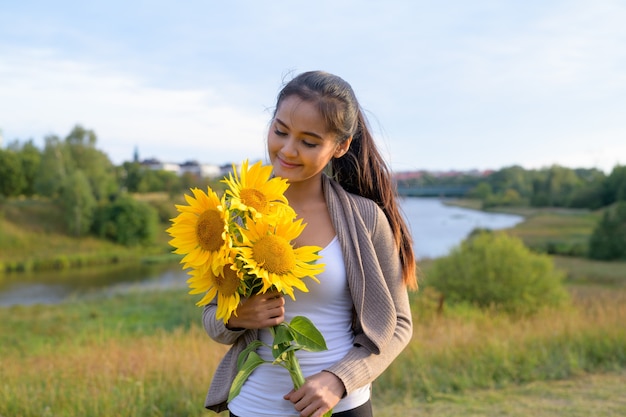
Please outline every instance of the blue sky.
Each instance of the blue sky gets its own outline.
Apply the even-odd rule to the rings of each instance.
[[[291,0],[218,2],[209,0],[155,1],[105,1],[0,1],[0,127],[5,141],[34,139],[40,147],[46,134],[66,135],[77,122],[97,132],[98,145],[116,164],[131,159],[136,147],[141,157],[176,162],[190,160],[220,164],[264,157],[266,131],[276,95],[285,79],[301,71],[320,69],[336,73],[351,83],[366,112],[383,152],[394,171],[496,169],[517,164],[530,169],[557,164],[570,167],[595,167],[608,171],[617,164],[626,165],[626,2],[618,0],[459,1],[351,1],[329,0],[303,2]]]

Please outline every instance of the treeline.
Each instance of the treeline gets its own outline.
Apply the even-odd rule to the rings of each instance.
[[[137,162],[126,162],[116,167],[104,152],[97,149],[97,137],[94,131],[76,125],[64,139],[52,134],[46,137],[44,148],[40,149],[30,140],[23,142],[16,140],[9,143],[6,148],[0,150],[0,200],[17,197],[34,198],[45,198],[59,205],[65,214],[64,219],[68,233],[75,236],[93,235],[126,245],[148,244],[153,242],[161,224],[172,217],[173,204],[146,203],[132,197],[131,193],[167,192],[171,195],[180,194],[192,187],[207,186],[206,181],[189,175],[179,176],[173,173],[146,169]]]
[[[528,170],[518,166],[506,167],[485,176],[462,174],[451,176],[437,176],[425,172],[417,178],[398,180],[398,185],[407,187],[448,186],[465,186],[470,190],[466,196],[482,200],[483,208],[499,206],[561,207],[570,208],[583,208],[593,210],[609,206],[618,201],[626,200],[626,166],[615,166],[609,175],[598,169],[568,168],[556,165],[542,169]]]
[[[607,260],[618,259],[626,259],[626,166],[616,165],[608,175],[597,169],[572,169],[555,165],[544,169],[528,170],[518,166],[506,167],[485,176],[463,174],[443,177],[424,173],[417,178],[398,180],[398,186],[410,187],[455,186],[465,186],[469,190],[466,196],[480,200],[484,209],[503,206],[534,207],[556,207],[595,210],[603,209],[603,216],[595,228],[589,241],[588,256],[593,259]]]

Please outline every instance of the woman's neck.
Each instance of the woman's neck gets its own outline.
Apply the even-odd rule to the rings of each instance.
[[[315,202],[324,201],[324,196],[322,186],[322,180],[321,175],[315,179],[313,178],[307,181],[297,182],[289,185],[289,188],[286,190],[285,195],[288,200],[290,205],[295,208],[300,207],[304,207]]]

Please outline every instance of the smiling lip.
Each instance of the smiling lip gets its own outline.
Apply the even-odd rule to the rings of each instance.
[[[298,165],[287,162],[281,158],[280,157],[276,158],[279,160],[281,166],[285,168],[294,168],[298,167]]]

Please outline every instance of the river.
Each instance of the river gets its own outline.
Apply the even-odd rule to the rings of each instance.
[[[52,304],[77,299],[96,298],[122,292],[147,289],[163,289],[186,286],[187,275],[178,264],[172,265],[114,265],[103,267],[29,273],[21,273],[0,275],[0,308],[15,305]],[[430,198],[406,198],[401,200],[402,210],[412,232],[415,244],[415,252],[418,259],[431,258],[445,256],[475,228],[486,228],[494,230],[509,228],[522,221],[522,217],[513,215],[483,212],[459,207],[445,205],[442,200]]]
[[[402,210],[412,232],[414,240],[414,250],[418,259],[439,257],[448,254],[452,248],[459,244],[476,228],[482,228],[498,230],[512,227],[524,220],[522,216],[499,213],[492,213],[447,205],[441,199],[431,198],[404,198],[401,203]]]

